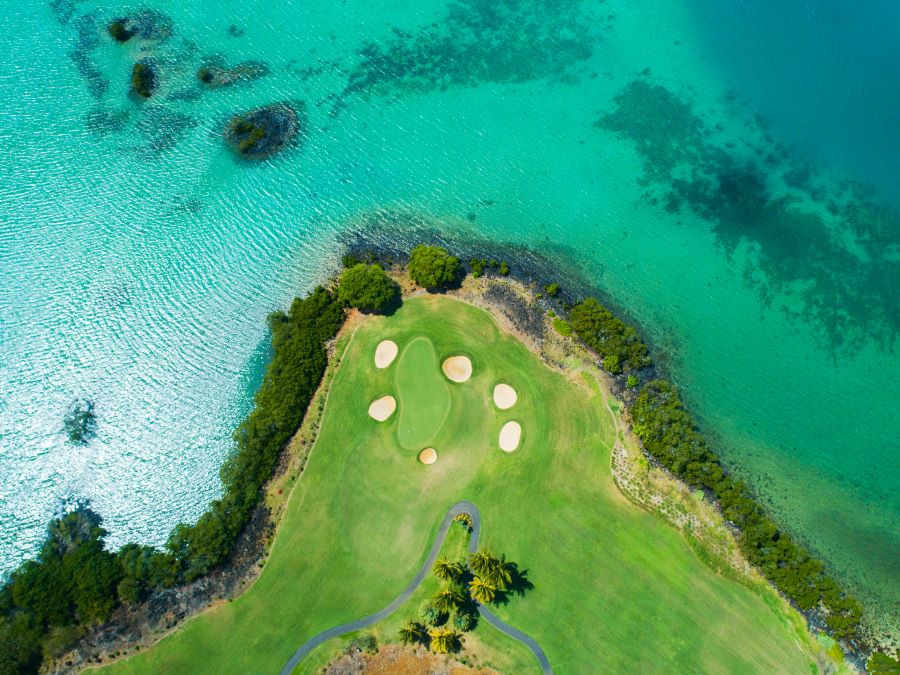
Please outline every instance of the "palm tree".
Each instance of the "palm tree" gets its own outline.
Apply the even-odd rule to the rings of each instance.
[[[463,599],[460,593],[456,590],[449,587],[445,587],[437,592],[432,598],[432,604],[439,611],[444,614],[448,613],[461,604]]]
[[[464,571],[462,565],[458,562],[448,560],[445,556],[435,561],[433,567],[433,571],[438,578],[447,582],[458,579]]]
[[[499,559],[494,558],[487,574],[488,579],[500,590],[506,590],[512,582],[512,576],[514,568],[513,563],[507,561],[505,555],[501,555]]]
[[[451,651],[455,651],[459,644],[459,635],[451,629],[447,628],[437,628],[428,632],[431,639],[430,644],[432,651],[442,654],[446,654]]]
[[[486,576],[495,561],[493,554],[488,549],[481,549],[476,552],[469,555],[469,564],[476,575]]]
[[[432,602],[427,601],[421,605],[419,609],[419,618],[427,625],[434,626],[441,622],[442,613],[436,608]]]
[[[490,582],[477,576],[469,583],[470,594],[472,598],[478,602],[485,604],[493,601],[496,597],[497,587]]]
[[[424,633],[424,627],[420,624],[409,620],[399,629],[399,636],[402,643],[406,645],[414,644],[422,640]]]

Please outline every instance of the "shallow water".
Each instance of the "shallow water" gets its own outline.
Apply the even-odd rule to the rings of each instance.
[[[195,519],[219,489],[217,469],[230,449],[230,431],[247,411],[267,355],[264,317],[336,269],[341,234],[374,218],[402,231],[407,219],[423,219],[439,228],[544,248],[550,243],[642,324],[730,465],[751,481],[790,526],[884,617],[900,600],[900,477],[896,339],[900,318],[900,216],[886,204],[900,204],[897,92],[882,84],[896,66],[900,17],[891,4],[851,15],[831,3],[524,0],[427,2],[227,3],[222,8],[161,1],[150,6],[170,21],[168,39],[116,45],[104,35],[107,20],[143,6],[58,0],[14,6],[0,15],[0,139],[6,154],[0,163],[0,567],[8,570],[36,550],[48,518],[73,499],[88,499],[103,516],[113,546],[132,540],[161,544],[177,521]],[[301,145],[257,166],[234,161],[220,139],[221,126],[232,112],[280,100],[305,101],[309,124]],[[255,81],[210,92],[193,79],[203,58],[265,61],[270,73]],[[61,420],[71,401],[84,397],[96,401],[97,435],[83,447],[67,443]],[[140,105],[126,95],[131,64],[139,57],[154,58],[163,74],[159,93]]]

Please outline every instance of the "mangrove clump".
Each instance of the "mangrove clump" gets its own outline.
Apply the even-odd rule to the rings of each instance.
[[[96,429],[96,419],[93,401],[86,399],[78,399],[71,404],[64,417],[63,425],[69,441],[76,444],[84,444],[94,436]]]

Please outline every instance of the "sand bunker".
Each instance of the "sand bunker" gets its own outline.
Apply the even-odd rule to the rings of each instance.
[[[420,462],[426,465],[430,465],[435,463],[437,459],[437,455],[436,451],[432,448],[426,448],[419,453],[418,458]]]
[[[395,411],[397,406],[396,401],[393,396],[387,395],[372,402],[369,407],[368,412],[369,416],[380,422],[387,420]]]
[[[501,449],[506,452],[511,452],[517,449],[520,442],[522,429],[520,423],[513,421],[505,423],[500,432],[499,439],[499,445]]]
[[[510,386],[503,383],[496,385],[493,391],[493,400],[498,409],[505,410],[511,408],[517,401],[517,392]]]
[[[398,353],[398,347],[396,343],[390,340],[382,340],[377,346],[375,354],[375,364],[376,368],[381,369],[387,368],[394,360]]]
[[[446,359],[442,365],[442,370],[446,377],[452,381],[459,383],[465,382],[470,379],[472,372],[472,367],[471,360],[465,356],[454,356]]]

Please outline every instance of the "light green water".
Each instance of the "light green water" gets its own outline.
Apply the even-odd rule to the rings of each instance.
[[[405,3],[348,1],[203,5],[159,1],[150,7],[171,18],[169,40],[116,45],[104,35],[105,22],[139,6],[85,2],[27,3],[0,14],[0,102],[0,424],[0,559],[7,570],[34,551],[48,519],[65,499],[90,498],[118,545],[132,539],[160,544],[177,521],[194,519],[219,490],[217,470],[230,448],[230,432],[247,410],[266,354],[265,315],[335,270],[340,234],[377,216],[402,230],[404,217],[423,218],[448,231],[472,230],[496,240],[559,250],[642,325],[706,428],[715,434],[727,463],[754,484],[783,520],[884,618],[900,600],[898,356],[891,350],[899,324],[897,213],[877,209],[830,164],[801,175],[795,157],[775,147],[786,139],[760,125],[709,48],[702,16],[691,3],[510,0]],[[309,123],[302,145],[258,166],[236,162],[221,142],[221,128],[231,112],[286,99],[305,102]],[[252,83],[204,91],[193,76],[204,56],[266,61],[270,74]],[[96,400],[98,435],[84,447],[65,443],[61,416],[77,396]],[[126,95],[131,64],[145,55],[157,60],[163,83],[153,100],[139,105]]]

